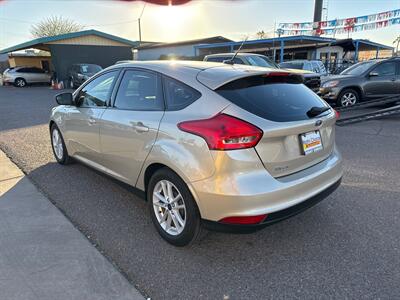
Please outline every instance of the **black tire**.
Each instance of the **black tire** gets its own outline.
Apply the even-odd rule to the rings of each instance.
[[[17,87],[21,87],[21,88],[26,86],[27,84],[26,80],[23,78],[16,78],[14,82],[14,86]]]
[[[154,173],[149,182],[147,189],[147,198],[150,215],[154,225],[161,236],[164,240],[173,245],[182,247],[195,242],[200,236],[202,227],[200,214],[196,203],[189,189],[182,179],[174,172],[167,168],[162,168]],[[162,228],[157,218],[153,205],[153,192],[157,184],[162,180],[166,180],[172,183],[179,191],[183,199],[186,210],[185,220],[186,220],[183,230],[179,235],[171,235]]]
[[[53,152],[53,154],[58,163],[65,165],[69,164],[71,162],[71,158],[68,153],[65,143],[60,130],[59,129],[56,124],[52,124],[50,131],[51,144]],[[57,131],[60,139],[61,139],[62,149],[62,156],[58,157],[58,156],[54,147],[53,138],[53,131]]]
[[[350,88],[347,88],[340,92],[340,93],[338,97],[337,104],[337,106],[341,107],[352,106],[359,103],[361,99],[360,96],[359,92],[355,90]],[[345,97],[349,97],[351,95],[353,96],[355,100],[354,103],[346,105],[344,104],[346,100],[345,101]]]

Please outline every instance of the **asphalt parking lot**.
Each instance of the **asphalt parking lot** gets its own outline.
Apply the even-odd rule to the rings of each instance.
[[[400,183],[400,116],[365,122],[337,128],[337,143],[344,157],[345,173],[341,187],[333,194],[316,206],[301,214],[252,234],[240,235],[208,232],[199,243],[185,248],[175,248],[162,240],[153,227],[144,201],[133,195],[130,190],[82,165],[76,163],[65,167],[57,164],[52,155],[47,124],[50,110],[55,104],[53,97],[57,92],[45,87],[32,87],[21,89],[0,86],[0,147],[29,177],[43,192],[89,239],[108,258],[112,261],[143,294],[154,299],[222,299],[225,295],[232,299],[298,298],[319,299],[370,298],[393,299],[400,296]]]

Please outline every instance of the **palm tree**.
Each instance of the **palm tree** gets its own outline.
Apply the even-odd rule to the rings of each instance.
[[[259,39],[264,39],[266,36],[266,32],[265,34],[264,30],[262,30],[256,33],[256,34]]]
[[[399,50],[400,38],[400,34],[393,42],[393,44],[396,44],[396,54],[398,54]]]

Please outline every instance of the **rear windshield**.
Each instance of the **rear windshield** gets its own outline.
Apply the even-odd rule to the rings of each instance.
[[[268,58],[264,59],[261,57],[257,56],[253,55],[255,56],[247,56],[247,59],[251,65],[256,66],[264,67],[277,68],[272,62],[268,61]]]
[[[298,69],[303,69],[303,67],[304,63],[302,62],[297,62],[293,61],[291,62],[284,62],[279,64],[279,65],[281,68]]]
[[[88,64],[84,65],[79,66],[81,67],[81,71],[83,74],[88,73],[96,73],[102,70],[102,68],[100,66],[91,64]]]
[[[293,79],[287,76],[253,76],[237,80],[229,83],[216,90],[216,92],[238,106],[262,118],[278,122],[284,122],[304,120],[309,119],[307,112],[313,107],[327,107],[326,103],[320,99],[317,95],[304,85]],[[328,111],[322,115],[328,114]]]

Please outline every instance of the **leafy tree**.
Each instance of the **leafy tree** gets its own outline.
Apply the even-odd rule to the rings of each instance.
[[[70,19],[65,18],[61,16],[51,16],[47,18],[32,26],[30,32],[35,38],[46,37],[63,34],[80,31],[85,27]]]

